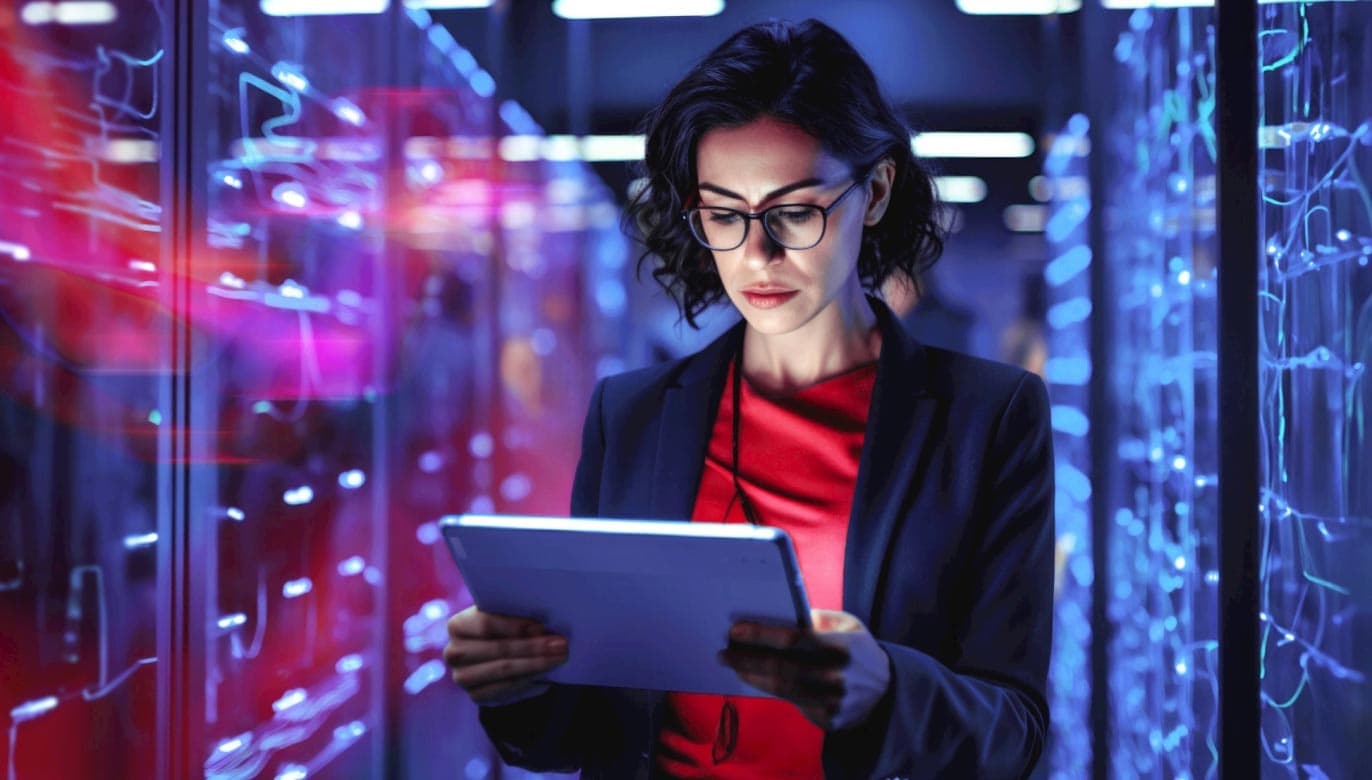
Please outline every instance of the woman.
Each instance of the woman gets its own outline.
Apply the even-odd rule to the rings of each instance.
[[[1040,380],[1017,369],[918,344],[874,294],[887,281],[913,283],[942,250],[931,179],[911,153],[908,132],[882,98],[869,67],[839,34],[814,21],[754,25],[730,37],[682,80],[650,118],[645,163],[650,184],[629,208],[657,265],[654,275],[676,299],[688,321],[723,297],[739,311],[743,322],[701,351],[684,359],[601,380],[590,404],[572,498],[573,515],[764,523],[791,534],[814,610],[812,630],[739,623],[721,657],[747,683],[778,698],[730,697],[549,685],[537,678],[567,659],[566,642],[531,621],[468,609],[452,618],[445,657],[456,679],[481,706],[481,721],[506,761],[536,770],[582,770],[584,777],[1023,777],[1035,766],[1048,729],[1045,683],[1051,632],[1052,465],[1046,393]]]

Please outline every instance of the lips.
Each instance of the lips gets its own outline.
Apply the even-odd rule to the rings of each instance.
[[[764,309],[774,308],[785,303],[797,295],[799,291],[780,288],[772,288],[754,287],[743,289],[743,294],[748,303],[755,308]]]

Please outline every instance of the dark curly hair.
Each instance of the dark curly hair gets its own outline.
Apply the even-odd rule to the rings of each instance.
[[[647,248],[638,261],[638,273],[654,257],[653,277],[672,296],[689,325],[698,327],[694,318],[725,295],[709,252],[693,239],[681,215],[697,192],[696,149],[700,138],[712,128],[740,126],[765,115],[795,126],[819,140],[825,152],[865,173],[884,157],[895,162],[895,175],[888,209],[880,223],[864,228],[857,272],[865,288],[875,290],[895,274],[915,285],[942,253],[945,233],[936,220],[937,198],[931,173],[912,153],[909,130],[883,98],[870,67],[846,39],[826,24],[812,18],[796,24],[775,20],[749,26],[731,36],[695,66],[645,119],[646,151],[639,173],[645,184],[631,199],[625,214],[625,229]]]

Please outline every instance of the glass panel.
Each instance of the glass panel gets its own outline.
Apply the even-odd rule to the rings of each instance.
[[[1260,10],[1262,237],[1265,249],[1260,268],[1260,384],[1263,469],[1259,510],[1263,777],[1353,777],[1365,775],[1372,760],[1372,711],[1368,707],[1372,657],[1372,458],[1372,437],[1366,416],[1372,409],[1372,390],[1366,370],[1372,359],[1372,206],[1367,182],[1372,175],[1372,74],[1364,44],[1372,35],[1372,2],[1268,5]]]
[[[1112,416],[1119,438],[1110,445],[1117,461],[1095,466],[1111,469],[1108,618],[1115,631],[1109,649],[1113,775],[1123,778],[1149,776],[1200,778],[1213,771],[1217,760],[1218,578],[1218,498],[1214,489],[1218,467],[1216,252],[1213,9],[1140,9],[1131,13],[1114,46],[1116,107],[1105,134],[1104,235],[1112,289],[1107,298],[1117,307],[1109,345],[1114,363],[1109,378]]]
[[[164,31],[159,3],[82,3],[82,15],[56,15],[49,3],[30,3],[0,13],[0,147],[0,722],[5,723],[0,758],[9,778],[153,777],[157,768],[156,617],[158,441],[168,411],[157,408],[172,325],[159,287],[160,173],[164,147],[158,131],[167,97],[158,93]]]

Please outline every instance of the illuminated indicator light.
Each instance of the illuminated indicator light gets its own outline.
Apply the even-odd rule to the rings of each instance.
[[[1071,249],[1049,262],[1044,271],[1045,280],[1052,286],[1061,286],[1087,269],[1092,261],[1092,253],[1089,247],[1083,244]]]
[[[949,203],[977,203],[985,200],[987,192],[987,186],[985,181],[979,177],[973,176],[940,176],[935,178],[935,184],[940,200]]]
[[[338,479],[339,485],[344,488],[351,489],[359,488],[364,485],[366,480],[364,472],[359,469],[354,469],[340,473]]]
[[[431,450],[425,452],[418,457],[418,465],[421,471],[425,473],[434,473],[440,470],[443,464],[443,457],[439,452]]]
[[[217,622],[218,627],[223,630],[228,630],[233,628],[240,627],[246,624],[246,616],[242,613],[236,613],[220,618]]]
[[[957,9],[969,15],[1045,15],[1063,13],[1071,13],[1081,10],[1081,0],[956,0]]]
[[[1092,366],[1088,357],[1070,357],[1068,358],[1050,358],[1045,365],[1045,375],[1050,383],[1066,385],[1084,385],[1088,383],[1092,372]]]
[[[221,181],[228,186],[235,189],[242,189],[243,185],[241,179],[231,174],[225,174],[221,176]]]
[[[259,414],[264,414],[272,412],[274,407],[270,401],[263,400],[255,402],[252,406],[252,412]]]
[[[363,579],[369,584],[376,586],[380,585],[383,581],[383,577],[381,571],[374,566],[367,566],[363,573]]]
[[[934,131],[916,134],[912,139],[912,149],[917,156],[928,158],[1023,158],[1031,156],[1035,149],[1035,142],[1029,134],[1021,132],[977,132]]]
[[[441,165],[435,161],[429,160],[420,165],[418,171],[418,175],[421,180],[431,184],[439,181],[442,177],[443,169]]]
[[[359,721],[355,721],[337,728],[333,732],[333,736],[336,741],[353,741],[365,734],[367,730],[365,725]],[[435,659],[434,662],[441,664],[443,663]]]
[[[310,486],[306,485],[287,491],[283,494],[283,500],[286,504],[294,506],[302,505],[311,502],[314,496],[313,490]]]
[[[529,496],[532,490],[532,484],[529,478],[523,474],[512,474],[501,482],[500,489],[502,497],[510,501],[519,501]]]
[[[298,92],[303,92],[309,89],[310,84],[307,78],[292,66],[278,61],[271,69],[272,76],[285,85]]]
[[[1187,465],[1187,461],[1185,457],[1181,456],[1176,456],[1172,462],[1172,467],[1176,470],[1180,471],[1186,469]]]
[[[1336,238],[1342,242],[1346,242],[1351,241],[1352,235],[1348,229],[1341,229],[1336,232]]]
[[[426,618],[432,621],[438,621],[448,616],[450,608],[447,602],[442,600],[434,600],[426,603],[421,609],[421,614]]]
[[[1184,570],[1186,566],[1186,561],[1184,557],[1178,556],[1174,561],[1174,567],[1179,570]]]
[[[162,416],[159,410],[154,409],[149,412],[147,420],[154,426],[160,426],[163,420]]]
[[[297,300],[306,298],[307,290],[292,280],[287,280],[279,288],[281,296],[285,298],[297,299]]]
[[[272,704],[273,710],[278,713],[302,703],[306,700],[306,691],[302,689],[298,688],[289,690],[279,699]]]
[[[340,575],[345,576],[354,576],[362,572],[365,567],[365,562],[363,558],[359,556],[352,556],[339,563],[337,568]]]
[[[225,32],[222,37],[222,42],[225,47],[238,54],[246,54],[250,50],[248,45],[242,37],[242,28],[235,28]]]
[[[431,545],[437,543],[441,537],[437,523],[433,522],[426,522],[417,527],[416,532],[416,537],[419,542],[426,545]]]
[[[494,439],[488,432],[479,432],[472,436],[469,442],[469,451],[474,457],[481,458],[488,458],[493,454],[494,446]]]
[[[245,743],[242,738],[233,738],[220,743],[216,748],[218,752],[225,753],[231,753],[243,747]]]
[[[1184,270],[1177,274],[1177,279],[1178,283],[1184,286],[1189,284],[1191,280],[1191,272]]]
[[[285,598],[296,598],[312,592],[313,586],[311,579],[307,577],[303,577],[298,579],[289,581],[283,584],[282,593]]]
[[[143,534],[126,536],[123,541],[123,544],[126,549],[135,549],[148,547],[154,545],[158,540],[158,534],[154,532]]]
[[[237,522],[242,522],[245,518],[245,514],[241,509],[234,507],[230,507],[226,509],[226,515],[231,519]]]
[[[357,654],[349,654],[339,659],[334,668],[338,674],[346,674],[356,672],[363,668],[364,664],[362,657]]]
[[[494,80],[488,72],[484,70],[478,70],[470,76],[469,83],[472,89],[481,97],[489,97],[493,95],[495,91],[495,84]]]
[[[1295,641],[1295,635],[1289,632],[1284,633],[1284,638],[1286,642],[1291,642]]]
[[[1219,583],[1219,572],[1212,570],[1205,573],[1205,583],[1213,585]]]
[[[292,182],[277,184],[272,191],[273,199],[285,205],[298,209],[302,209],[307,205],[308,200],[303,189],[299,184]]]
[[[713,16],[721,13],[725,6],[724,0],[639,0],[635,2],[625,2],[621,0],[554,0],[552,7],[554,14],[563,19],[600,19],[693,16]]]
[[[19,244],[0,241],[0,253],[8,254],[17,261],[24,262],[31,259],[31,251],[27,246]]]
[[[260,8],[263,13],[270,16],[346,15],[361,14],[377,14],[386,11],[389,6],[389,0],[261,0]]]
[[[83,0],[79,1],[70,0],[66,2],[36,2],[27,4],[21,11],[20,17],[25,23],[33,25],[53,23],[73,25],[108,24],[118,19],[118,12],[113,3],[102,0],[88,1]]]
[[[1175,667],[1176,672],[1180,675],[1186,675],[1188,671],[1188,665],[1183,661],[1178,661]]]
[[[407,677],[403,685],[406,692],[412,695],[418,694],[427,687],[445,676],[446,671],[441,660],[432,659],[423,664]]]
[[[1089,431],[1089,418],[1077,407],[1062,405],[1056,405],[1051,407],[1051,421],[1053,429],[1071,436],[1085,436]]]
[[[345,211],[337,219],[337,223],[341,226],[349,229],[356,230],[361,229],[363,222],[360,214],[355,211]],[[340,293],[339,297],[341,303],[342,294]]]
[[[343,99],[337,99],[333,105],[333,111],[335,115],[344,121],[355,126],[360,126],[365,123],[366,118],[362,111],[355,105]]]
[[[297,764],[286,764],[278,773],[275,777],[275,780],[305,780],[308,776],[308,771],[307,767]]]
[[[1085,321],[1091,315],[1092,307],[1089,297],[1081,296],[1057,304],[1050,308],[1047,314],[1047,321],[1053,328],[1061,330],[1077,323]]]
[[[1163,296],[1164,290],[1161,284],[1154,283],[1150,288],[1150,295],[1154,298],[1160,298]]]
[[[20,722],[34,718],[54,709],[58,703],[58,698],[51,696],[23,703],[11,710],[11,717],[14,722]]]

